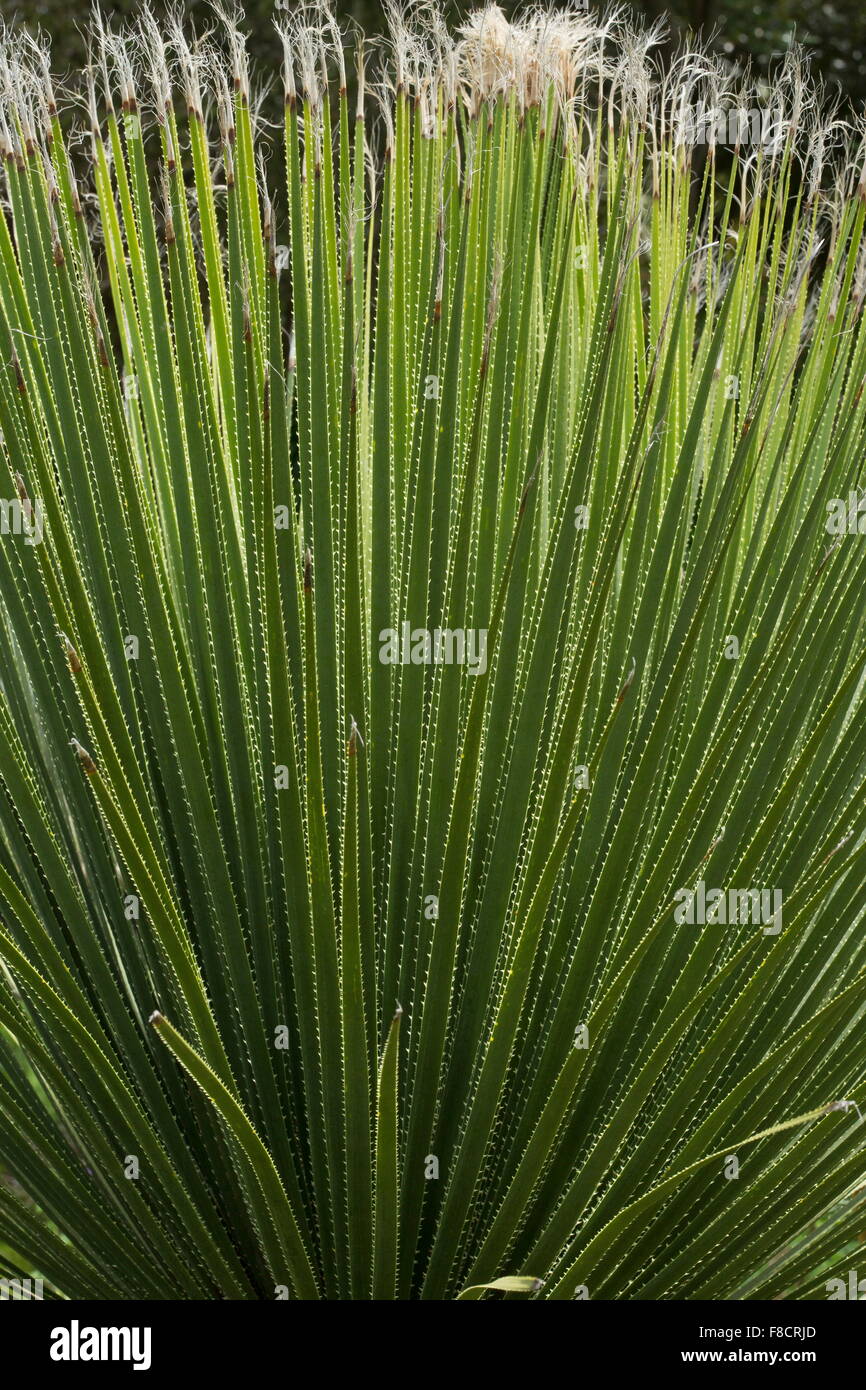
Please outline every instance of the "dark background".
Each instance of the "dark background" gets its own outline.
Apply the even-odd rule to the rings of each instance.
[[[774,0],[770,3],[755,3],[751,0],[700,0],[670,5],[658,0],[633,0],[632,9],[651,19],[666,15],[672,31],[671,51],[680,36],[699,32],[733,60],[752,57],[758,67],[765,70],[796,40],[805,46],[828,84],[839,87],[848,105],[860,114],[866,103],[866,0],[837,0],[833,3],[807,3],[803,0]],[[55,72],[72,74],[84,63],[86,50],[82,36],[90,6],[80,0],[0,0],[0,14],[7,22],[20,21],[43,28],[52,38]],[[250,35],[250,49],[267,69],[278,70],[281,49],[272,29],[273,0],[246,0],[242,5]],[[352,17],[368,34],[383,28],[383,12],[376,0],[333,0],[333,7],[341,17]],[[121,15],[135,12],[138,0],[104,0],[104,12]],[[185,0],[183,7],[204,26],[208,21],[208,6],[205,0]],[[454,20],[475,6],[444,0],[443,9]],[[500,0],[506,14],[519,7],[513,0]],[[152,0],[157,14],[166,7],[163,0]]]

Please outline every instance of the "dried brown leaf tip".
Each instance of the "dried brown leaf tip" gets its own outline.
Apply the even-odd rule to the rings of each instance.
[[[633,657],[631,668],[617,696],[617,704],[621,703],[632,684],[636,673],[636,664]]]
[[[63,645],[68,665],[72,674],[78,674],[82,668],[77,652],[66,633],[58,629],[60,638]]]
[[[14,479],[19,501],[29,524],[32,520],[32,505],[22,475],[16,471],[14,475]]]
[[[97,770],[96,765],[90,754],[74,736],[70,741],[70,747],[74,750],[85,773],[89,776],[94,775]]]
[[[837,843],[824,858],[821,862],[822,866],[835,856],[853,837],[854,831],[849,831]]]
[[[348,754],[352,756],[356,753],[358,742],[363,747],[365,746],[364,741],[360,734],[357,724],[353,716],[350,715],[350,731],[348,743]]]

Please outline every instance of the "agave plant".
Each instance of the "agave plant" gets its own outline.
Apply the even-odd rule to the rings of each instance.
[[[661,1299],[814,1297],[862,1223],[866,973],[863,467],[866,405],[864,133],[828,113],[795,52],[763,98],[702,51],[656,66],[657,30],[634,30],[621,14],[477,12],[454,34],[429,7],[393,13],[386,47],[349,46],[328,11],[278,12],[285,49],[279,122],[252,85],[241,30],[220,12],[207,36],[143,16],[121,33],[96,20],[85,84],[55,99],[49,53],[21,30],[3,35],[0,422],[5,489],[0,542],[0,1263],[6,1276],[38,1273],[51,1297],[91,1299],[437,1299],[509,1296]],[[714,117],[698,132],[694,111],[745,115],[735,139]],[[770,112],[756,139],[748,118],[758,102]]]

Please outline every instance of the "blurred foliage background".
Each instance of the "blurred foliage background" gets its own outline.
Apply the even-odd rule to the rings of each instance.
[[[672,53],[680,36],[700,32],[735,63],[751,58],[759,69],[766,70],[795,40],[804,45],[827,82],[840,90],[847,104],[858,112],[866,103],[866,5],[863,0],[836,0],[832,3],[808,3],[804,0],[777,0],[773,3],[755,3],[751,0],[693,0],[689,3],[669,5],[659,0],[633,0],[631,8],[651,19],[666,16],[672,32],[666,50]],[[53,39],[56,71],[72,74],[84,64],[86,51],[83,37],[89,6],[67,0],[0,0],[0,13],[7,22],[22,22],[43,28]],[[279,68],[280,48],[272,27],[273,0],[246,0],[241,4],[251,37],[250,46],[265,70]],[[383,28],[383,6],[375,0],[333,0],[333,8],[342,16],[351,18],[369,34]],[[103,11],[120,16],[136,11],[138,0],[105,0]],[[207,0],[181,0],[182,8],[205,25],[208,19]],[[444,0],[443,9],[454,20],[476,6]],[[514,0],[499,0],[506,14],[519,7]],[[157,13],[165,7],[165,0],[152,0]]]

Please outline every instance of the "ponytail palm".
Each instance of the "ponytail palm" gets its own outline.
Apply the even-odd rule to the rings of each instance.
[[[692,144],[686,107],[755,104],[707,54],[685,53],[664,76],[651,59],[655,34],[568,11],[507,23],[493,6],[451,36],[433,11],[394,15],[386,52],[358,51],[350,101],[342,36],[325,11],[285,19],[280,121],[256,104],[240,32],[222,14],[205,40],[144,17],[121,35],[97,25],[82,101],[54,97],[48,58],[23,33],[6,33],[2,49],[4,218],[0,219],[0,416],[7,525],[0,540],[0,1260],[7,1273],[40,1272],[53,1296],[92,1299],[475,1299],[488,1285],[540,1299],[822,1297],[824,1271],[845,1257],[862,1219],[863,1139],[852,1102],[866,1103],[865,541],[856,519],[866,431],[864,134],[824,115],[795,54],[780,72],[765,140],[728,149]],[[782,901],[772,919],[683,921],[675,906],[699,883]],[[849,526],[828,530],[840,498]]]

